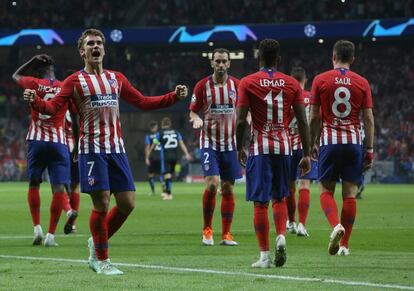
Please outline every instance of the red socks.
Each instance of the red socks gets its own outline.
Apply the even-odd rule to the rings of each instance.
[[[62,200],[62,208],[64,211],[66,213],[70,211],[72,209],[69,201],[68,195],[65,192],[65,195],[63,195]]]
[[[78,192],[71,192],[70,195],[70,205],[72,209],[78,212],[80,203],[80,193]]]
[[[303,224],[304,225],[306,225],[306,219],[307,219],[310,202],[310,193],[309,189],[300,189],[299,192],[298,206],[298,210],[299,222]]]
[[[233,193],[226,193],[222,191],[221,209],[222,225],[222,235],[224,235],[230,232],[233,216],[235,206],[234,195]]]
[[[341,216],[341,223],[342,225],[345,229],[345,234],[342,239],[340,245],[345,247],[348,248],[348,243],[350,236],[351,235],[354,222],[356,215],[356,199],[353,197],[343,198],[343,206]]]
[[[92,234],[96,255],[99,260],[106,260],[108,257],[108,237],[107,216],[107,212],[100,212],[93,209],[90,216],[89,226],[90,224],[90,230]]]
[[[216,203],[216,192],[212,193],[207,189],[205,189],[203,195],[202,203],[203,205],[203,209],[204,229],[212,226],[212,220],[215,207]]]
[[[331,192],[322,192],[320,196],[320,203],[323,210],[332,228],[333,228],[338,224],[339,224],[338,212],[336,203],[333,197],[333,193]]]
[[[269,232],[268,209],[268,204],[265,204],[255,203],[254,208],[254,225],[255,231],[259,246],[260,251],[269,251]]]
[[[273,217],[277,235],[285,235],[286,233],[286,226],[287,214],[288,210],[287,209],[286,200],[284,199],[281,201],[273,201],[272,203]]]
[[[67,196],[65,192],[54,192],[53,195],[52,201],[50,207],[50,214],[49,227],[48,232],[52,234],[54,234],[56,230],[57,224],[58,224],[62,209],[63,209],[65,198],[67,199]]]
[[[40,197],[39,188],[29,188],[28,193],[28,202],[32,218],[33,225],[39,225],[40,223]]]
[[[114,206],[108,214],[107,217],[108,238],[108,239],[112,237],[114,233],[116,233],[125,221],[127,219],[128,215],[123,214],[119,209],[117,206]]]
[[[296,189],[294,188],[289,190],[290,195],[286,198],[287,210],[289,221],[294,222],[295,220],[296,204],[296,200],[295,193]]]

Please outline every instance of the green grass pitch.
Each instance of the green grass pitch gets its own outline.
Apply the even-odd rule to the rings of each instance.
[[[1,183],[0,191],[0,290],[66,290],[103,289],[126,290],[132,289],[155,290],[369,290],[414,289],[414,185],[368,185],[361,200],[357,202],[357,217],[350,243],[351,256],[347,257],[328,256],[327,246],[330,230],[319,204],[318,186],[313,186],[311,193],[311,205],[307,226],[310,237],[302,238],[287,234],[287,261],[284,267],[259,270],[250,268],[251,263],[258,259],[259,252],[252,224],[252,204],[244,201],[244,184],[236,185],[236,208],[232,230],[235,239],[240,245],[236,247],[224,247],[219,245],[221,231],[220,202],[219,196],[213,223],[216,245],[212,247],[202,247],[201,242],[202,216],[201,197],[204,185],[177,183],[173,184],[174,201],[162,201],[159,195],[147,196],[149,186],[145,183],[137,183],[136,208],[120,231],[110,241],[110,256],[113,263],[130,264],[118,266],[126,275],[115,277],[99,276],[88,269],[86,262],[88,252],[86,244],[89,236],[88,223],[91,205],[89,197],[81,193],[80,215],[77,223],[78,234],[63,236],[64,215],[61,216],[56,239],[60,247],[52,248],[31,245],[33,229],[27,204],[27,183]],[[41,190],[41,219],[43,230],[47,232],[51,194],[49,184],[43,184]],[[274,246],[275,230],[271,222],[271,245]],[[341,201],[338,189],[335,196],[340,210]]]

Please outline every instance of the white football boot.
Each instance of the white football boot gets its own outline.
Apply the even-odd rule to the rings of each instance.
[[[278,267],[282,267],[285,263],[287,259],[286,254],[286,240],[284,235],[278,235],[276,239],[275,256],[275,266]]]
[[[270,252],[268,251],[261,251],[260,254],[260,259],[251,265],[251,267],[256,268],[269,268],[272,266],[272,262],[270,256]]]
[[[54,234],[48,233],[47,233],[43,243],[45,247],[55,247],[59,245],[55,242],[55,238]]]
[[[350,254],[349,248],[347,248],[344,246],[340,246],[340,247],[337,254],[339,256],[349,256]]]
[[[297,227],[297,236],[303,237],[307,237],[310,235],[307,232],[306,228],[305,227],[302,223],[299,223]]]
[[[341,224],[337,224],[339,225],[336,225],[332,232],[331,231],[328,247],[328,253],[331,255],[335,255],[338,253],[339,249],[339,244],[341,239],[344,235],[345,234],[345,230],[343,226]]]
[[[124,273],[111,264],[110,259],[105,259],[107,260],[99,261],[98,262],[97,274],[110,275],[121,275]]]
[[[34,227],[34,232],[33,245],[41,245],[42,243],[43,237],[43,233],[41,225],[37,225],[35,226]]]

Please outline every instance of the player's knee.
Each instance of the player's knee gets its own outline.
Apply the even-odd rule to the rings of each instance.
[[[62,184],[52,184],[52,192],[55,193],[61,193],[65,191],[65,186]]]
[[[222,183],[221,190],[221,194],[227,196],[229,196],[233,194],[233,183],[229,181],[226,181]]]
[[[207,184],[207,188],[210,193],[217,193],[218,185],[218,183],[216,183],[213,181],[211,181],[211,182]]]
[[[40,182],[36,180],[30,180],[29,185],[30,188],[39,188],[40,186]]]

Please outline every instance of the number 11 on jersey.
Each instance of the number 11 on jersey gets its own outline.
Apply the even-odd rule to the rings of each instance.
[[[267,103],[267,118],[268,122],[273,122],[273,100],[277,101],[276,102],[277,108],[277,119],[278,117],[277,123],[282,124],[283,124],[283,91],[281,90],[273,99],[273,91],[269,91],[269,92],[264,99]]]

